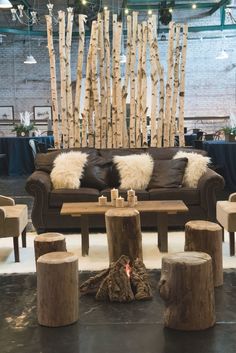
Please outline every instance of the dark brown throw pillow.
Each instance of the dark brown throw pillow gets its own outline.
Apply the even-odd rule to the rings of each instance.
[[[108,181],[109,167],[101,167],[97,165],[87,164],[84,169],[83,176],[81,180],[81,187],[94,188],[100,190],[102,190],[108,188]]]
[[[165,188],[178,188],[182,186],[182,182],[185,170],[185,168],[188,162],[188,158],[178,158],[180,159],[170,160],[155,160],[154,165],[154,167],[151,179],[148,186],[148,189]]]

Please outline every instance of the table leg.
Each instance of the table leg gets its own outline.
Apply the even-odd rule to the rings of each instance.
[[[157,222],[158,240],[158,247],[161,253],[162,252],[168,252],[168,214],[166,213],[161,213],[158,215]]]
[[[81,232],[82,250],[82,256],[85,256],[89,254],[89,230],[88,219],[88,215],[81,215]]]

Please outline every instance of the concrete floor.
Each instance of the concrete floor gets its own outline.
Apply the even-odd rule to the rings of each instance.
[[[157,288],[160,274],[157,270],[150,271],[151,284],[154,292],[153,301],[124,304],[104,303],[96,302],[92,296],[85,296],[80,298],[80,311],[79,320],[75,325],[59,328],[50,328],[42,327],[37,324],[36,305],[36,278],[35,274],[16,275],[16,274],[0,276],[0,353],[101,353],[172,353],[232,353],[236,350],[236,270],[224,270],[224,286],[215,290],[217,323],[214,328],[197,332],[182,332],[164,328],[162,323],[163,303],[159,296]],[[6,178],[0,178],[0,194],[14,196],[17,203],[22,202],[27,203],[30,210],[32,206],[32,198],[28,196],[24,190],[25,178]],[[94,274],[90,272],[81,272],[80,277],[81,282]],[[220,199],[227,198],[227,192],[223,195],[219,195]]]

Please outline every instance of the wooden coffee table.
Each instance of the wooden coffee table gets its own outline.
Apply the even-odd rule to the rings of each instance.
[[[187,212],[188,209],[184,202],[179,200],[172,200],[168,201],[138,201],[138,204],[133,207],[141,213],[150,212],[158,213],[159,217],[157,218],[158,245],[160,252],[168,252],[168,215],[173,214]],[[113,207],[110,202],[105,206],[101,206],[96,202],[76,202],[74,203],[63,203],[61,210],[61,215],[70,215],[73,217],[81,217],[81,225],[82,247],[82,256],[88,255],[89,249],[89,228],[88,215],[104,214],[108,210]],[[127,203],[124,204],[127,206]]]

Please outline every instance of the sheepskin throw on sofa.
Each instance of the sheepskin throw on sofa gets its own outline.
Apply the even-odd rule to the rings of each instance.
[[[173,158],[173,159],[182,158],[186,158],[188,159],[188,163],[185,169],[185,171],[183,179],[183,186],[194,188],[198,188],[197,187],[198,182],[202,175],[206,173],[207,169],[207,166],[210,162],[210,158],[199,154],[197,153],[180,151],[176,153],[176,154]]]
[[[55,159],[54,163],[54,167],[51,173],[51,179],[54,189],[78,189],[80,186],[80,179],[82,178],[84,167],[87,162],[88,154],[80,152],[74,152],[72,151],[67,153],[62,153]]]
[[[136,189],[146,189],[149,183],[152,173],[154,165],[154,162],[152,158],[149,154],[143,153],[145,154],[136,154],[124,156],[114,156],[113,161],[118,169],[120,176],[120,182],[121,180],[120,189],[130,189],[128,188]]]

